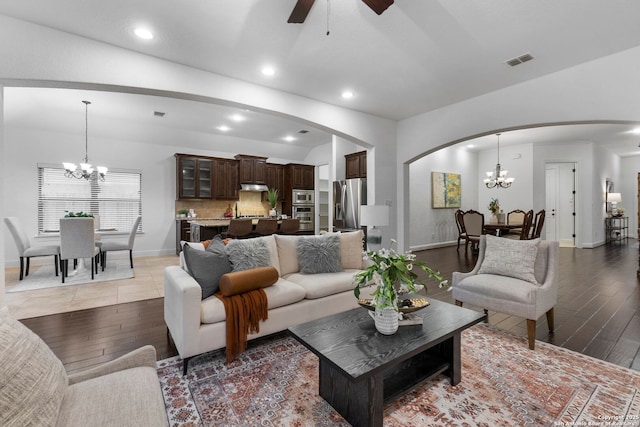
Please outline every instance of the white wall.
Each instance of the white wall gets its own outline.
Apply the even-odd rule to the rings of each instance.
[[[404,248],[410,240],[409,213],[409,178],[406,164],[425,153],[446,145],[472,137],[529,125],[590,120],[621,120],[640,121],[640,81],[637,77],[637,71],[640,67],[640,48],[635,48],[589,62],[497,91],[419,115],[399,122],[398,127],[397,192],[401,206],[397,211],[405,213],[400,216],[398,225],[400,232],[399,247]],[[600,177],[589,177],[590,186],[599,183]],[[593,211],[597,207],[592,204],[589,209]]]
[[[4,194],[5,178],[3,174],[0,174],[0,213],[4,205]],[[4,274],[0,273],[0,307],[4,306],[5,280]],[[4,123],[4,99],[3,101],[4,93],[0,84],[0,123]],[[0,272],[3,272],[5,267],[5,252],[4,245],[0,245]],[[5,159],[4,136],[4,132],[0,132],[0,159]],[[3,225],[0,230],[0,241],[4,242],[5,238],[5,226]]]
[[[432,209],[431,180],[431,172],[441,172],[456,173],[461,175],[461,210],[478,209],[478,190],[477,181],[478,175],[477,154],[460,147],[449,147],[424,157],[410,164],[409,169],[410,181],[410,249],[415,250],[436,246],[440,243],[456,241],[458,236],[454,215],[456,208],[448,209]]]

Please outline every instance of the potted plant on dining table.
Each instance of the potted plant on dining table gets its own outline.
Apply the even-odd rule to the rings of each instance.
[[[426,294],[427,289],[424,281],[419,278],[415,270],[420,269],[427,273],[427,278],[433,278],[440,281],[439,288],[449,288],[448,280],[442,280],[440,273],[430,267],[423,261],[418,261],[414,253],[400,253],[393,249],[383,249],[376,251],[366,252],[365,257],[366,267],[355,276],[356,286],[353,291],[356,298],[360,299],[360,287],[375,286],[370,304],[374,309],[373,315],[376,327],[379,332],[386,335],[390,335],[396,332],[398,328],[398,322],[401,317],[399,310],[402,303],[399,296],[411,292],[417,292],[419,287],[424,288]],[[392,239],[392,246],[396,242]]]

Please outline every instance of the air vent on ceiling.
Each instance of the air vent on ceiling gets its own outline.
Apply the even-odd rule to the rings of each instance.
[[[301,129],[303,130],[298,131],[298,133],[303,134],[305,134],[309,132],[309,131],[305,129]]]
[[[529,52],[518,57],[513,58],[506,61],[505,62],[512,67],[523,63],[529,61],[533,59],[533,57]]]
[[[166,113],[164,112],[154,111],[153,115],[156,117],[165,117]]]

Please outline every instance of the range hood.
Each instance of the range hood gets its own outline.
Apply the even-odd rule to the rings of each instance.
[[[264,192],[268,191],[268,187],[266,185],[262,184],[258,184],[243,183],[242,182],[240,191],[242,191]]]

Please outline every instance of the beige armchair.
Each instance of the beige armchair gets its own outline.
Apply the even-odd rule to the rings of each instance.
[[[111,251],[121,251],[128,250],[129,252],[130,267],[133,268],[133,259],[132,252],[137,231],[139,227],[141,220],[141,216],[138,216],[134,222],[127,241],[114,241],[106,240],[100,244],[102,270],[104,271],[105,266],[107,261],[107,253]]]
[[[536,320],[546,313],[549,331],[553,332],[554,325],[553,310],[557,300],[558,283],[559,245],[555,241],[515,240],[485,235],[480,238],[478,258],[474,269],[468,273],[454,272],[452,276],[452,295],[457,305],[461,306],[466,303],[480,307],[484,309],[526,318],[529,349],[535,349]],[[487,242],[490,238],[489,250],[492,252],[488,254]],[[513,264],[508,263],[511,253]],[[531,248],[537,245],[537,251]]]
[[[90,259],[91,263],[91,278],[94,279],[94,275],[98,272],[97,264],[100,250],[95,243],[94,218],[86,217],[88,218],[60,218],[60,256],[62,283],[68,275],[68,261],[71,259]]]
[[[29,275],[30,261],[30,257],[49,256],[54,256],[55,273],[58,277],[58,258],[60,250],[60,245],[50,245],[32,246],[28,236],[24,230],[18,218],[14,217],[7,217],[4,220],[16,244],[18,250],[20,261],[20,274],[19,279],[23,281],[23,277]]]
[[[168,422],[156,368],[156,354],[153,346],[146,346],[92,369],[72,375],[67,374],[61,362],[38,336],[8,314],[8,310],[5,306],[0,312],[0,383],[3,391],[0,395],[0,426],[89,426],[114,427],[167,426]]]

